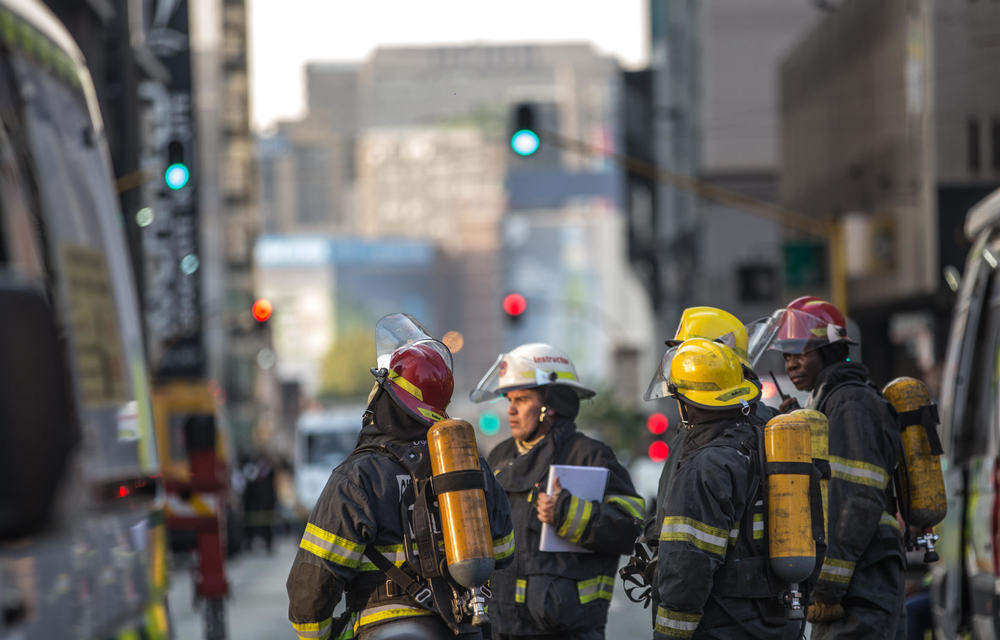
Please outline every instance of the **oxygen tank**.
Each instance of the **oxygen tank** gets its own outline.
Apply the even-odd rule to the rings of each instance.
[[[764,428],[764,441],[766,461],[769,546],[769,559],[771,568],[780,579],[795,586],[808,578],[815,568],[816,552],[812,531],[810,500],[810,485],[812,462],[810,423],[802,416],[795,413],[773,417]]]
[[[884,397],[892,404],[899,416],[904,456],[901,499],[905,504],[900,506],[908,510],[906,521],[908,525],[923,529],[931,527],[944,519],[947,509],[947,501],[940,460],[941,449],[936,430],[937,418],[936,406],[931,403],[927,387],[919,380],[909,377],[899,377],[888,383],[883,390]]]
[[[829,526],[828,505],[828,493],[831,474],[829,464],[829,427],[827,417],[821,412],[810,409],[801,409],[791,412],[791,415],[799,416],[808,422],[810,428],[812,457],[814,461],[820,461],[819,466],[823,474],[820,483],[824,532],[824,539],[828,539]]]
[[[447,419],[435,423],[427,433],[432,473],[432,484],[436,493],[441,517],[447,565],[451,577],[458,583],[469,588],[475,588],[486,583],[495,566],[494,556],[484,489],[484,482],[473,427],[465,420]]]

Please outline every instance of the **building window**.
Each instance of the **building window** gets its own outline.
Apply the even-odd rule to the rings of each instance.
[[[980,135],[978,118],[973,117],[969,117],[967,124],[968,169],[973,173],[978,173],[980,168],[980,148],[979,139]]]
[[[1000,172],[1000,117],[994,116],[991,122],[991,162],[993,170]]]

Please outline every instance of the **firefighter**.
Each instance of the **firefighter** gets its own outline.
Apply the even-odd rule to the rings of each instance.
[[[602,639],[620,554],[630,553],[641,526],[645,504],[635,491],[628,473],[608,446],[577,431],[575,421],[581,398],[590,398],[596,393],[579,381],[572,360],[549,344],[529,343],[501,355],[470,396],[476,403],[501,396],[507,398],[511,437],[497,445],[487,457],[510,501],[517,542],[516,560],[506,569],[495,573],[490,584],[493,595],[489,609],[495,639],[535,638]],[[551,464],[603,467],[609,470],[603,501],[583,501],[558,485],[552,497],[545,492]],[[586,552],[544,552],[539,550],[541,523],[553,525],[560,536],[582,547]]]
[[[372,640],[415,638],[483,638],[482,630],[464,613],[484,597],[480,590],[460,586],[443,568],[445,558],[436,556],[442,540],[442,524],[429,480],[431,474],[427,436],[429,427],[447,418],[445,411],[453,391],[452,358],[446,346],[431,337],[414,319],[404,314],[392,314],[381,319],[375,331],[379,352],[376,379],[364,416],[356,450],[334,470],[311,514],[287,581],[290,620],[300,639],[357,638]],[[478,458],[483,474],[469,474],[484,489],[494,564],[500,568],[512,560],[514,548],[513,531],[507,499],[484,459]],[[346,613],[335,620],[330,617],[342,595],[346,597]]]
[[[823,412],[828,418],[830,463],[828,547],[807,617],[813,625],[812,638],[905,638],[904,575],[905,557],[896,504],[891,491],[891,479],[902,447],[898,425],[887,403],[869,379],[867,367],[850,359],[849,344],[856,344],[847,332],[844,316],[832,303],[813,297],[796,299],[773,315],[773,337],[769,347],[784,353],[786,373],[797,389],[811,392],[807,407]]]
[[[701,306],[685,308],[673,339],[665,341],[667,348],[644,396],[646,402],[667,396],[665,381],[668,376],[670,362],[678,346],[684,341],[691,338],[702,338],[719,342],[730,347],[744,365],[746,378],[760,387],[759,379],[747,359],[748,338],[746,326],[735,316],[724,310],[714,307]],[[683,433],[675,430],[669,437],[671,455],[664,464],[658,486],[658,496],[664,495],[681,456],[684,440]],[[647,518],[644,537],[651,546],[655,546],[663,514],[658,512]],[[754,410],[761,423],[765,423],[777,414],[776,410],[762,402],[754,404]],[[658,508],[664,502],[658,498]]]

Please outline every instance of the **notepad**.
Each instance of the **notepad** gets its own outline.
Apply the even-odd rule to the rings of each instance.
[[[558,477],[562,488],[567,490],[578,499],[590,501],[594,500],[602,501],[607,482],[608,469],[603,467],[564,465],[550,465],[546,493],[552,495],[555,477]],[[539,551],[560,552],[591,553],[593,552],[569,541],[557,534],[557,527],[542,522]]]

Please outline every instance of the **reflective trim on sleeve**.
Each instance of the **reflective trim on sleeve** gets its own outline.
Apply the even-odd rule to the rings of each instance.
[[[843,584],[849,584],[853,575],[855,568],[855,562],[840,560],[826,556],[820,573],[819,580]]]
[[[301,623],[291,623],[297,635],[300,640],[327,640],[331,630],[332,618],[327,618],[319,622]]]
[[[604,502],[618,506],[624,511],[635,518],[640,520],[644,518],[645,506],[645,500],[639,497],[628,495],[609,495]]]
[[[405,563],[406,557],[403,543],[395,545],[379,545],[374,548],[396,566],[401,566]],[[380,571],[366,556],[361,562],[358,569],[363,572],[368,571]]]
[[[855,483],[880,489],[884,489],[888,480],[888,476],[883,468],[870,463],[833,456],[829,456],[832,478],[844,480]]]
[[[321,558],[352,569],[357,568],[360,564],[364,546],[333,534],[322,529],[311,523],[308,523],[299,546]]]
[[[614,580],[613,576],[601,575],[594,578],[577,582],[579,598],[581,604],[586,604],[595,600],[600,599],[611,600],[613,592]]]
[[[673,611],[661,607],[657,607],[654,629],[657,633],[664,635],[670,638],[688,638],[692,637],[699,624],[702,614],[692,614]]]
[[[752,536],[754,540],[759,540],[764,538],[764,517],[763,513],[753,513],[753,529]]]
[[[728,541],[730,545],[735,545],[738,539],[740,530],[738,528],[732,529],[729,533]]]
[[[566,518],[557,530],[557,535],[564,538],[573,543],[578,543],[592,515],[593,507],[591,502],[572,496]]]
[[[499,539],[493,538],[493,546],[494,558],[497,560],[505,559],[513,554],[515,550],[515,543],[513,530],[510,533]]]
[[[515,603],[525,603],[526,583],[526,579],[517,579],[515,587]]]
[[[702,550],[722,556],[725,554],[728,541],[728,534],[726,530],[716,528],[691,518],[679,516],[668,516],[664,518],[659,541],[676,541],[689,543]]]
[[[367,608],[362,611],[357,624],[359,628],[366,625],[391,619],[427,615],[436,615],[431,611],[421,607],[411,607],[404,604],[389,604],[387,605]]]
[[[892,515],[887,512],[883,512],[879,522],[880,525],[888,526],[898,532],[902,531],[896,516]]]

